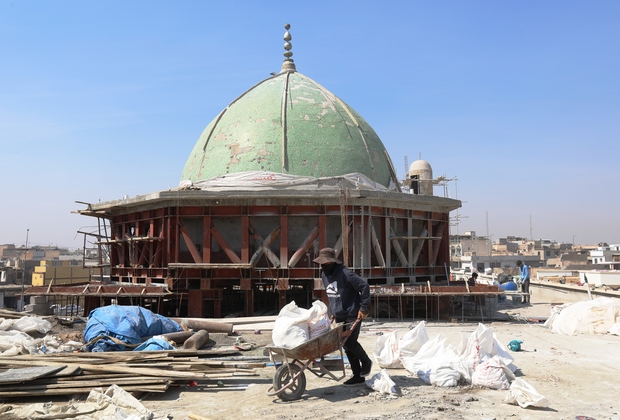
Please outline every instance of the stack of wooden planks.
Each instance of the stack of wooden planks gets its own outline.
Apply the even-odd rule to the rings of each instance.
[[[128,352],[62,353],[42,355],[30,355],[0,356],[0,400],[38,396],[88,394],[94,388],[107,388],[114,383],[129,392],[164,392],[173,384],[186,384],[192,382],[216,383],[230,379],[243,379],[258,376],[255,369],[266,366],[264,362],[225,360],[209,360],[216,356],[224,356],[239,353],[234,349],[214,349],[210,350],[191,350]]]

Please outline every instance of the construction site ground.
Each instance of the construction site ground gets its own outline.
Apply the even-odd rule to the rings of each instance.
[[[467,385],[447,388],[428,385],[404,369],[389,369],[388,374],[394,382],[397,391],[396,395],[380,394],[364,386],[349,388],[335,381],[306,374],[307,382],[306,391],[299,400],[287,402],[268,394],[276,370],[272,365],[257,369],[258,375],[250,381],[223,380],[220,384],[202,384],[170,388],[164,393],[145,394],[140,397],[141,403],[158,417],[168,416],[173,419],[231,419],[242,418],[265,419],[528,419],[576,419],[584,416],[596,419],[620,419],[620,404],[617,399],[620,386],[620,337],[613,335],[595,335],[563,336],[551,333],[542,323],[550,314],[551,302],[533,302],[530,306],[509,301],[499,304],[497,318],[493,321],[485,320],[484,324],[493,329],[501,343],[505,344],[515,339],[522,340],[522,351],[512,352],[517,369],[516,376],[525,380],[549,401],[548,408],[524,408],[502,402],[509,391],[478,388]],[[368,353],[372,353],[379,336],[397,329],[399,338],[420,320],[367,320],[363,325],[360,341]],[[430,339],[440,333],[446,336],[449,344],[458,345],[463,335],[468,335],[476,329],[480,319],[454,319],[448,322],[428,321],[426,326]],[[243,352],[245,357],[264,356],[271,341],[270,331],[242,331],[241,336],[245,342],[254,343],[254,350]],[[379,373],[381,368],[375,364],[371,374]],[[229,337],[224,345],[233,343],[237,338]],[[54,404],[62,404],[62,399],[53,399]]]

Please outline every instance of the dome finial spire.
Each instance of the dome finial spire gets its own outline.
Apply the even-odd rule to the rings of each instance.
[[[285,53],[283,54],[285,57],[283,64],[282,63],[281,73],[286,72],[292,72],[296,71],[296,67],[292,58],[293,52],[291,52],[292,46],[290,42],[292,37],[289,31],[290,27],[288,23],[284,25],[286,31],[283,38],[285,42],[284,45]]]

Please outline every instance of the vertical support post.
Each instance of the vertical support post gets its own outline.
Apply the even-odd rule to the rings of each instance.
[[[211,241],[212,243],[211,234],[211,216],[206,214],[203,218],[203,246],[202,259],[204,263],[209,264],[211,261]]]
[[[289,267],[289,252],[288,248],[289,244],[288,227],[288,214],[286,213],[280,215],[280,255],[279,259],[280,259],[281,268],[286,269]]]
[[[327,219],[325,214],[319,214],[318,218],[319,222],[319,248],[321,249],[328,246],[327,243]]]
[[[247,264],[250,260],[249,252],[250,236],[249,228],[250,224],[248,212],[247,213],[248,207],[243,208],[246,210],[241,217],[241,261]]]

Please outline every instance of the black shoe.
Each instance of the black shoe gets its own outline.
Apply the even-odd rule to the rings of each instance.
[[[353,376],[342,384],[345,386],[357,386],[363,384],[365,384],[365,380],[363,377],[359,376]]]
[[[369,375],[370,375],[373,363],[370,359],[367,363],[362,363],[361,369],[360,376],[365,377]]]

